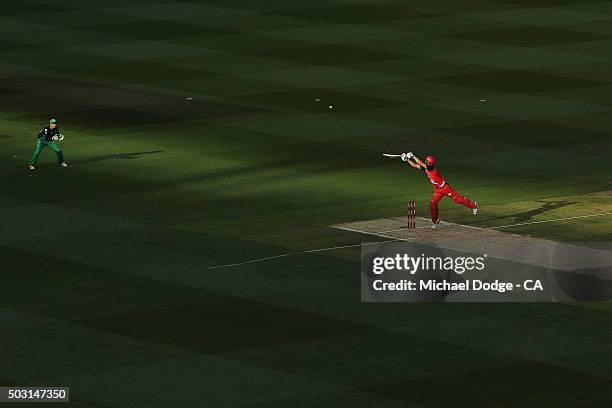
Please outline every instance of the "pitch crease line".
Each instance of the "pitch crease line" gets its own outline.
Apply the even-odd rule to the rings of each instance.
[[[568,220],[584,218],[597,217],[609,215],[612,215],[612,211],[607,213],[603,213],[586,215],[569,217],[537,221],[505,225],[493,227],[489,227],[488,229],[492,229],[505,228],[526,225],[543,223]]]
[[[393,238],[385,241],[383,241],[355,244],[323,248],[301,251],[287,253],[278,255],[255,259],[250,260],[246,261],[223,265],[213,266],[208,268],[209,270],[213,269],[217,269],[243,265],[275,259],[291,256],[303,254],[322,252],[327,251],[346,248],[358,247],[362,245],[371,245],[392,242],[405,241],[405,239],[400,239],[389,237],[384,238]]]

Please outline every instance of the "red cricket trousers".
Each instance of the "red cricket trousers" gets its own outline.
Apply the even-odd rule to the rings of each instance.
[[[466,197],[462,196],[458,193],[449,185],[445,184],[442,188],[435,188],[434,193],[430,201],[431,218],[434,223],[438,220],[438,204],[443,196],[448,196],[454,201],[458,204],[460,204],[472,209],[476,208],[476,206],[471,200]]]

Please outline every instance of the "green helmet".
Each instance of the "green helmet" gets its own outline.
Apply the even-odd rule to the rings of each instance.
[[[57,120],[55,119],[50,119],[49,124],[57,124]]]

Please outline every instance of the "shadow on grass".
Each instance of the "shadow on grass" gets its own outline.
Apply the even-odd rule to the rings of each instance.
[[[94,157],[88,159],[72,162],[73,165],[93,163],[108,160],[130,160],[139,158],[145,155],[155,154],[163,152],[163,150],[153,150],[155,151],[134,152],[120,153],[105,155]]]
[[[511,216],[515,218],[515,222],[524,222],[529,221],[535,216],[570,205],[579,203],[575,201],[545,201],[543,205],[538,208],[523,212],[511,215]],[[542,202],[541,200],[537,202]]]
[[[540,207],[530,210],[513,214],[509,214],[497,217],[487,218],[487,221],[497,220],[510,218],[514,218],[514,222],[518,223],[527,222],[531,220],[535,216],[567,206],[580,203],[576,201],[567,201],[563,200],[561,201],[536,201],[540,203],[544,203]],[[481,221],[467,222],[466,225],[478,224]]]

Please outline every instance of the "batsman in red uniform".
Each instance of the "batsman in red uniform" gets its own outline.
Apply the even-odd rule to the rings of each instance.
[[[425,162],[422,161],[411,152],[401,154],[401,159],[414,168],[424,170],[434,188],[434,192],[430,202],[431,218],[433,223],[432,228],[436,228],[440,221],[438,214],[438,204],[443,196],[447,196],[457,203],[472,209],[474,216],[478,211],[478,207],[477,203],[472,201],[466,197],[462,196],[453,189],[440,174],[435,164],[433,156],[429,155],[426,157]]]

